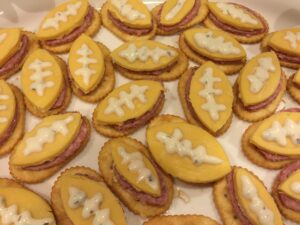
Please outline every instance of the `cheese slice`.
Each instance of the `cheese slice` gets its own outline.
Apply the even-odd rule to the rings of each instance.
[[[278,31],[272,34],[270,39],[269,40],[268,45],[275,49],[283,52],[289,55],[300,56],[300,28],[289,28],[291,29],[287,29],[279,31]]]
[[[297,129],[297,123],[300,128],[300,112],[278,112],[272,116],[262,121],[257,128],[255,132],[250,139],[250,142],[254,144],[254,145],[271,153],[276,154],[290,156],[300,156],[300,144],[295,144],[292,139],[292,135],[295,135],[296,141],[300,136],[299,129]],[[286,122],[290,120],[294,122],[292,125],[292,133],[286,133],[285,127]],[[286,142],[285,146],[279,143],[276,138],[273,138],[273,140],[270,140],[272,137],[276,137],[280,138],[280,142],[283,138]],[[280,125],[274,129],[271,128],[274,126],[274,122]],[[270,129],[272,129],[274,133],[271,137],[270,135]],[[264,137],[267,135],[266,132],[269,134],[270,139]]]
[[[15,148],[15,151],[11,159],[12,164],[19,166],[25,166],[38,165],[44,162],[52,159],[59,155],[72,143],[74,139],[77,135],[79,131],[81,126],[82,118],[79,113],[65,113],[46,117],[31,130],[24,135],[23,139],[19,142]],[[54,124],[59,121],[68,121],[64,124]],[[43,137],[46,137],[47,139],[43,141]],[[52,133],[54,134],[52,140]]]
[[[41,111],[47,111],[53,106],[57,99],[60,95],[62,90],[64,87],[64,77],[63,72],[60,65],[58,61],[55,57],[45,50],[41,49],[37,49],[27,58],[22,69],[21,76],[21,84],[23,92],[27,99]]]
[[[300,201],[300,170],[297,170],[290,175],[289,175],[287,179],[281,183],[278,187],[278,190],[282,192],[290,197],[299,201]]]
[[[171,0],[167,0],[163,5],[160,18],[160,22],[162,25],[169,26],[175,25],[182,21],[190,12],[193,8],[195,3],[195,0],[175,0],[177,1]]]
[[[96,87],[101,81],[103,77],[105,69],[104,61],[104,57],[102,52],[98,45],[95,41],[85,34],[82,34],[73,44],[71,48],[68,61],[71,78],[75,81],[75,85],[81,89],[84,93],[88,93]]]
[[[62,36],[68,34],[76,28],[82,24],[89,9],[89,5],[88,0],[69,0],[64,3],[59,5],[50,11],[41,22],[37,35],[39,39],[44,40],[54,39]]]
[[[185,40],[192,49],[199,54],[204,56],[215,61],[236,61],[241,60],[246,58],[246,53],[243,47],[231,36],[229,34],[222,31],[218,30],[203,28],[193,28],[188,30],[183,33]]]
[[[110,0],[106,3],[108,4],[108,9],[109,13],[111,13],[113,17],[119,20],[124,24],[129,27],[138,29],[139,28],[151,28],[152,26],[152,18],[151,14],[145,4],[140,0]]]
[[[126,222],[123,210],[117,198],[113,194],[103,183],[94,181],[86,177],[77,175],[68,175],[70,176],[63,177],[60,181],[62,185],[60,195],[62,202],[63,207],[68,217],[74,225],[89,225],[93,224],[94,215],[86,219],[82,217],[82,213],[83,207],[74,208],[70,208],[69,204],[69,200],[70,196],[69,189],[70,187],[74,187],[82,191],[86,194],[87,198],[92,198],[95,194],[100,193],[102,196],[102,200],[98,207],[100,210],[106,208],[110,210],[109,216],[111,221],[116,225],[126,225]]]
[[[14,55],[16,53],[20,46],[21,36],[21,29],[17,28],[13,28],[7,29],[2,28],[1,30],[0,28],[0,53],[1,51],[0,58],[0,67],[4,65],[10,57]]]
[[[248,10],[242,7],[232,3],[214,2],[209,2],[208,5],[210,12],[219,20],[223,23],[230,25],[238,29],[247,30],[251,31],[252,30],[262,29],[264,27],[263,24],[257,16]]]
[[[245,106],[255,105],[264,101],[273,95],[279,84],[281,79],[281,69],[279,61],[275,53],[273,52],[266,52],[258,55],[251,59],[242,70],[238,79],[238,83],[239,91],[240,98]],[[268,62],[272,62],[272,67],[269,66]],[[267,77],[263,77],[266,71]]]
[[[146,135],[147,141],[151,154],[162,169],[173,176],[188,182],[197,183],[206,183],[218,180],[230,172],[231,168],[227,157],[222,147],[214,137],[199,127],[183,122],[167,122],[148,128]],[[184,155],[184,148],[190,149],[187,153],[191,154],[190,156],[197,151],[204,153],[210,157],[214,157],[215,163],[200,161],[197,162],[192,159],[194,158]],[[175,146],[173,142],[168,143],[161,140],[161,139],[165,139],[169,140],[169,138],[180,142],[180,144]],[[161,134],[166,135],[167,138],[160,137]],[[203,152],[203,147],[206,151]]]
[[[230,117],[232,113],[233,94],[231,84],[226,76],[216,65],[211,62],[207,62],[200,67],[195,73],[192,78],[191,83],[189,94],[190,101],[193,107],[193,108],[201,122],[203,124],[211,131],[216,132],[223,127]],[[216,93],[217,94],[212,94],[212,91]]]
[[[157,101],[160,95],[164,90],[162,85],[160,82],[145,80],[140,80],[127,83],[119,87],[114,90],[108,95],[97,105],[95,113],[95,117],[97,121],[106,123],[111,124],[121,123],[128,120],[140,117],[148,111],[151,110]]]
[[[13,205],[17,205],[17,215],[18,215],[25,211],[29,211],[32,218],[35,219],[52,219],[53,221],[50,225],[54,225],[55,223],[55,219],[53,213],[52,215],[52,210],[45,200],[36,194],[24,188],[12,187],[1,187],[0,190],[0,196],[4,198],[3,199],[6,209],[7,208]],[[0,222],[1,225],[4,223]]]
[[[149,40],[142,40],[136,41],[128,42],[122,45],[113,51],[111,55],[115,63],[120,66],[126,69],[134,71],[152,71],[162,69],[176,62],[178,58],[178,51],[174,48],[158,42]]]
[[[273,220],[270,220],[274,223],[264,223],[270,225],[283,225],[283,222],[281,218],[281,215],[273,199],[267,190],[262,182],[255,176],[244,168],[234,168],[234,184],[236,192],[237,199],[243,211],[249,219],[252,224],[262,224],[259,219],[257,214],[253,211],[253,207],[251,207],[251,200],[246,197],[244,193],[247,193],[249,196],[251,191],[250,187],[245,186],[242,180],[243,176],[247,177],[254,186],[256,190],[257,197],[262,201],[266,208],[267,208],[272,212],[273,216]]]
[[[298,70],[293,78],[293,82],[299,85],[300,85],[300,70]]]
[[[14,94],[11,88],[10,87],[4,80],[0,79],[0,136],[4,135],[9,127],[10,127],[12,122],[15,117],[16,109],[16,99]]]

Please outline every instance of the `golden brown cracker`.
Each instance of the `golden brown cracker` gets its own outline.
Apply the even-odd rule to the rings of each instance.
[[[148,157],[151,157],[149,152],[147,148],[143,144],[136,140],[132,138],[126,137],[122,137],[124,138],[112,139],[105,143],[100,151],[98,161],[99,169],[101,172],[106,183],[110,188],[120,199],[130,210],[139,215],[143,217],[150,217],[161,214],[167,210],[170,206],[172,202],[173,198],[173,181],[172,177],[162,172],[162,176],[165,182],[168,193],[168,199],[166,204],[162,206],[147,205],[137,200],[119,184],[116,180],[113,169],[113,159],[111,153],[111,149],[110,147],[111,143],[117,140],[124,142],[128,145],[133,146],[131,147],[140,151]]]
[[[293,82],[293,77],[294,79],[295,74],[294,74],[288,78],[287,85],[287,90],[290,95],[296,102],[300,103],[300,89],[298,85]]]

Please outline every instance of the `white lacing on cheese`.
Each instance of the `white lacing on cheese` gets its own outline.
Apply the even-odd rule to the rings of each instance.
[[[9,98],[9,96],[8,95],[0,94],[0,103],[2,99],[3,100],[8,100]],[[5,104],[0,104],[0,111],[3,111],[8,109],[8,106]],[[6,123],[8,120],[8,118],[3,116],[1,116],[0,119],[0,123]],[[1,90],[0,90],[1,92],[3,91]]]
[[[297,33],[289,31],[288,31],[284,37],[284,39],[288,41],[290,44],[291,48],[296,49],[300,41],[300,32],[295,32]]]
[[[146,15],[134,9],[132,5],[128,4],[128,0],[111,0],[112,5],[116,7],[118,9],[122,16],[123,16],[132,21],[140,19],[145,19],[146,17]]]
[[[0,44],[6,39],[7,35],[7,33],[4,33],[0,34]]]

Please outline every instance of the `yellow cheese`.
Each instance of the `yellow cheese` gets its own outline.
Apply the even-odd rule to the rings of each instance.
[[[82,217],[82,213],[83,207],[74,208],[70,208],[68,203],[70,198],[69,189],[71,187],[77,188],[86,193],[87,198],[92,198],[95,194],[99,193],[103,196],[102,202],[98,205],[99,209],[103,209],[108,208],[110,211],[110,220],[116,225],[126,225],[126,222],[123,210],[120,205],[119,202],[110,190],[102,183],[94,181],[83,176],[69,175],[64,178],[61,181],[62,186],[60,195],[62,200],[63,207],[67,215],[70,219],[74,225],[91,225],[95,216],[91,216],[90,218],[85,219]]]
[[[124,68],[134,71],[152,71],[162,69],[169,65],[170,65],[177,61],[178,57],[178,53],[176,49],[172,48],[171,47],[155,41],[147,40],[142,40],[138,41],[128,42],[115,49],[111,54],[111,55],[116,64]],[[161,49],[158,51],[157,50],[157,48]]]
[[[266,52],[258,55],[251,59],[242,70],[238,79],[240,97],[242,101],[245,106],[255,105],[264,101],[273,95],[278,86],[280,82],[281,76],[281,70],[279,60],[274,52]],[[261,84],[263,84],[261,88],[258,92],[252,92],[251,87],[252,83],[250,82],[249,77],[254,75],[257,69],[260,65],[259,61],[263,58],[272,58],[272,63],[275,68],[275,72],[268,70],[268,78]]]
[[[188,30],[183,33],[185,40],[192,49],[199,54],[204,56],[215,61],[234,61],[241,60],[245,58],[246,58],[246,53],[243,47],[231,36],[223,31],[204,28],[193,28]],[[213,46],[217,47],[212,51],[208,48],[204,47],[198,45],[195,38],[195,35],[200,34],[209,34],[212,33],[212,37],[211,41],[212,43],[209,43],[209,47]],[[228,48],[226,45],[226,49],[230,49],[234,48],[239,49],[239,53],[221,54],[223,53],[216,49],[218,48],[224,51],[225,47],[224,43],[227,43],[227,46],[230,42],[232,44],[232,48]],[[221,38],[223,38],[223,43],[219,43]],[[199,40],[203,43],[204,44],[203,40]],[[215,40],[215,43],[213,43],[213,39]]]
[[[31,54],[30,55],[25,62],[21,74],[21,83],[23,92],[30,102],[42,111],[48,111],[54,104],[61,93],[64,86],[64,76],[60,66],[56,58],[47,51],[42,49],[38,49]],[[42,93],[38,92],[41,87]],[[48,87],[47,83],[51,84]]]
[[[132,148],[130,145],[116,141],[111,147],[112,155],[115,167],[120,174],[135,188],[140,191],[148,193],[154,196],[159,196],[161,195],[161,191],[160,184],[157,189],[153,189],[145,180],[139,181],[138,182],[138,177],[139,175],[137,171],[130,171],[127,163],[123,163],[123,159],[122,157],[118,152],[119,148],[122,147],[129,154],[135,153],[139,152],[142,156],[142,162],[144,163],[145,167],[146,168],[150,170],[152,174],[158,182],[159,183],[159,178],[155,169],[150,160],[141,152],[137,150]]]
[[[121,123],[128,120],[140,117],[148,111],[151,110],[157,101],[160,95],[164,90],[162,85],[160,82],[145,80],[136,81],[130,82],[119,87],[114,90],[101,101],[98,105],[96,109],[96,121],[103,122],[108,124],[112,124]],[[114,104],[110,103],[113,99],[118,102],[117,105],[120,103],[120,108],[123,113],[122,115],[119,115],[115,112],[110,112],[106,111]],[[144,94],[145,98],[145,102],[141,101],[132,91],[132,88],[137,89],[143,89],[145,90],[142,95]],[[128,101],[133,103],[133,108],[129,108],[126,104],[124,100]],[[130,96],[128,98],[122,97],[120,95],[125,92],[126,96]]]
[[[42,21],[40,25],[39,29],[37,33],[38,38],[44,40],[54,39],[70,33],[72,31],[77,27],[81,25],[84,20],[89,8],[88,0],[70,0],[60,5],[59,5],[50,11]]]
[[[179,178],[185,181],[195,183],[205,183],[217,180],[229,173],[231,169],[228,159],[222,147],[214,137],[202,129],[184,122],[179,123],[169,122],[164,123],[148,128],[146,133],[147,141],[150,150],[157,163],[163,168],[163,170],[175,177]],[[183,140],[190,140],[194,152],[197,147],[202,146],[206,149],[206,153],[210,156],[216,157],[222,161],[217,164],[203,162],[199,164],[195,164],[191,158],[186,156],[180,156],[177,152],[170,153],[167,151],[166,144],[160,141],[157,137],[159,132],[164,132],[169,136],[174,137],[174,133],[175,129],[179,129],[182,132],[183,136],[179,141],[183,144]],[[171,147],[171,144],[167,145]]]
[[[292,198],[296,199],[296,200],[300,201],[300,193],[298,192],[296,192],[292,189],[296,182],[299,183],[300,181],[300,170],[296,170],[296,171],[292,173],[289,177],[278,186],[278,190],[279,190],[286,194]]]
[[[109,13],[111,13],[113,17],[121,21],[121,22],[129,27],[134,28],[151,28],[152,26],[152,18],[151,14],[145,4],[140,0],[129,0],[125,1],[121,0],[109,0],[108,3],[108,9]]]
[[[23,188],[11,187],[1,187],[0,190],[0,196],[3,197],[4,203],[7,208],[13,205],[17,205],[17,214],[20,214],[25,211],[29,211],[33,219],[44,219],[49,218],[54,220],[52,221],[56,221],[52,213],[51,214],[52,210],[45,200],[36,194],[28,190]],[[4,224],[0,220],[0,225]],[[55,223],[51,223],[51,225],[53,224]]]
[[[93,41],[90,37],[83,33],[73,44],[71,48],[68,61],[69,65],[70,74],[75,83],[84,93],[88,93],[92,90],[99,84],[103,77],[105,68],[104,61],[104,57],[102,52],[97,43]]]
[[[295,55],[299,57],[300,55],[300,28],[290,28],[273,33],[268,43],[268,45],[277,50],[281,51],[290,55]]]
[[[256,146],[269,152],[281,155],[294,156],[299,156],[300,154],[300,145],[298,144],[294,144],[290,136],[286,136],[286,138],[287,144],[283,146],[283,145],[278,144],[275,140],[273,141],[269,141],[263,138],[263,134],[264,132],[272,127],[274,121],[276,121],[280,123],[281,127],[284,127],[285,125],[286,120],[288,119],[292,120],[297,123],[300,123],[300,113],[298,112],[279,112],[266,119],[260,123],[255,132],[250,139],[250,142],[254,144]]]
[[[293,82],[299,85],[300,85],[300,70],[298,70],[293,78]]]
[[[241,10],[241,14],[239,14],[248,18],[244,21],[237,14],[233,14],[226,9],[226,7],[223,11],[222,9],[218,7],[219,2],[209,2],[208,5],[210,12],[219,20],[224,23],[232,26],[237,28],[238,29],[246,30],[261,29],[263,28],[263,25],[259,18],[257,17],[252,13],[240,6],[230,3],[220,3],[222,4],[229,5],[229,7],[234,7],[236,8],[232,11],[236,11],[236,9]],[[253,22],[249,22],[249,20],[253,20]]]
[[[19,48],[21,41],[20,43],[21,37],[21,30],[18,28],[12,28],[10,29],[0,29],[0,53],[1,51],[0,58],[0,67],[4,65],[10,57],[14,55]]]
[[[31,131],[26,133],[21,141],[17,145],[15,148],[15,152],[11,160],[12,164],[19,166],[24,166],[37,165],[41,163],[52,159],[60,154],[71,144],[78,133],[80,129],[82,118],[79,113],[66,113],[57,115],[45,117],[41,122],[36,125]],[[55,132],[54,139],[52,142],[50,137],[49,132],[43,132],[42,134],[44,134],[48,137],[49,143],[41,142],[41,151],[32,152],[26,155],[25,150],[28,146],[28,139],[41,136],[41,130],[45,128],[51,129],[51,127],[55,122],[65,120],[71,117],[73,120],[66,124],[67,130],[66,135],[60,132]],[[56,130],[62,127],[56,124]]]
[[[0,110],[0,136],[2,136],[10,126],[15,116],[16,108],[16,100],[14,94],[9,86],[5,81],[1,79],[0,82],[0,108],[4,108]]]
[[[196,0],[185,0],[183,4],[181,4],[179,3],[181,3],[180,0],[175,0],[177,1],[171,0],[167,0],[163,5],[162,11],[161,12],[160,23],[166,26],[171,26],[177,24],[183,20],[190,12],[193,7],[194,7],[195,1]],[[176,4],[180,4],[178,5]]]
[[[223,127],[230,117],[232,112],[233,94],[231,85],[225,74],[214,64],[212,62],[208,62],[204,64],[197,70],[192,78],[190,87],[189,96],[193,108],[201,122],[210,130],[216,132]],[[204,91],[207,90],[206,85],[201,81],[206,73],[207,69],[212,69],[212,73],[213,79],[219,79],[219,81],[213,83],[213,88],[223,92],[218,95],[213,95],[214,102],[219,105],[223,105],[226,107],[224,111],[218,111],[218,119],[214,119],[211,115],[209,110],[203,109],[203,105],[207,103],[211,103],[207,98],[202,95],[200,95],[200,91]]]
[[[274,225],[283,225],[282,218],[281,220],[281,215],[273,199],[267,190],[262,182],[256,178],[253,174],[242,168],[235,168],[234,171],[234,181],[235,189],[237,193],[237,198],[239,203],[242,208],[243,211],[249,219],[252,224],[261,224],[258,219],[258,216],[254,213],[252,208],[251,207],[251,201],[243,196],[243,189],[248,190],[249,192],[249,188],[243,186],[242,180],[241,177],[244,176],[248,177],[253,184],[254,184],[257,191],[257,195],[262,201],[265,204],[266,208],[270,209],[273,212],[274,216]]]

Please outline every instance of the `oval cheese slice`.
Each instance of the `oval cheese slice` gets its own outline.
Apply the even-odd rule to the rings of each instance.
[[[185,40],[190,47],[196,52],[202,55],[215,61],[235,61],[244,59],[246,57],[246,53],[243,47],[232,37],[228,34],[222,31],[204,28],[193,28],[188,30],[183,33]]]
[[[68,1],[56,7],[50,11],[42,21],[40,25],[39,29],[37,33],[38,38],[44,40],[54,39],[62,36],[69,33],[79,26],[84,20],[89,8],[88,0],[68,0]]]
[[[135,28],[151,28],[152,26],[152,18],[151,14],[145,4],[140,0],[109,0],[108,3],[108,9],[109,13],[111,13],[113,17],[119,20],[124,24],[130,27]]]
[[[278,112],[272,116],[262,121],[257,128],[255,132],[250,139],[250,142],[258,147],[274,154],[284,155],[291,156],[300,156],[300,112]]]
[[[93,41],[90,37],[83,33],[73,44],[70,51],[68,60],[70,73],[71,77],[75,81],[75,85],[79,87],[84,93],[88,93],[92,90],[99,84],[103,77],[105,68],[104,61],[104,57],[102,52],[97,43]]]
[[[62,153],[73,141],[79,131],[81,126],[82,118],[79,113],[67,113],[46,117],[40,121],[31,131],[26,133],[21,141],[17,145],[15,148],[15,151],[11,159],[12,164],[19,166],[24,166],[37,165],[50,160]]]
[[[281,215],[273,199],[267,190],[262,182],[254,175],[245,169],[243,168],[234,168],[234,184],[236,192],[237,199],[240,205],[252,224],[258,224],[279,225],[283,225],[282,218],[281,220]],[[261,223],[264,219],[265,223]]]
[[[0,67],[7,62],[8,59],[16,53],[20,46],[21,34],[21,30],[18,28],[11,28],[9,29],[0,29],[0,53],[1,51],[0,58]]]
[[[229,173],[231,169],[228,159],[222,147],[213,136],[202,129],[184,122],[174,123],[167,122],[148,128],[146,135],[149,148],[156,161],[163,169],[165,171],[173,176],[188,182],[197,183],[205,183],[217,180]]]
[[[167,0],[163,5],[160,18],[160,23],[166,26],[170,26],[175,25],[182,21],[190,12],[194,6],[195,2],[195,0]]]
[[[86,195],[86,200],[89,200],[95,198],[95,195],[100,195],[102,196],[101,200],[98,205],[94,208],[89,208],[95,210],[109,210],[108,218],[103,216],[102,219],[110,220],[116,225],[126,225],[126,222],[123,210],[120,205],[119,202],[113,194],[103,183],[97,182],[86,177],[77,175],[68,175],[70,176],[63,177],[60,181],[62,185],[61,192],[60,193],[64,210],[74,225],[91,225],[96,216],[95,215],[91,215],[86,218],[82,217],[84,207],[79,204],[77,207],[71,208],[69,202],[71,197],[70,188],[74,188]],[[87,204],[86,210],[89,209]],[[91,203],[91,205],[96,205]]]
[[[178,51],[174,48],[155,41],[147,40],[136,41],[128,42],[122,45],[113,51],[111,55],[115,63],[124,68],[129,70],[136,71],[152,71],[162,69],[176,62],[178,58]]]
[[[279,50],[290,55],[293,55],[300,56],[300,28],[289,28],[291,29],[287,29],[279,31],[278,31],[272,34],[270,39],[269,40],[268,45],[272,47],[277,50]]]
[[[246,106],[255,105],[262,102],[266,100],[274,94],[280,82],[281,78],[281,70],[279,60],[274,52],[266,52],[258,55],[251,59],[242,70],[238,79],[238,84],[240,97],[245,107]]]
[[[211,2],[207,4],[209,8],[211,13],[219,20],[224,23],[232,26],[238,28],[245,30],[262,29],[263,25],[259,18],[251,12],[245,8],[236,4],[231,3],[217,2]]]
[[[152,109],[164,89],[160,82],[145,80],[130,82],[121,86],[117,88],[108,95],[97,105],[95,113],[95,117],[97,121],[102,122],[109,124],[114,124],[123,122],[132,119],[140,117],[148,111]]]
[[[61,93],[64,85],[64,77],[63,72],[61,68],[60,63],[55,57],[45,50],[39,49],[30,54],[26,60],[22,69],[21,76],[21,81],[22,89],[24,94],[30,102],[42,111],[48,111],[54,104]]]
[[[232,113],[233,94],[231,85],[225,74],[214,64],[212,62],[208,62],[204,64],[196,71],[191,80],[189,95],[190,101],[193,107],[193,108],[201,122],[203,124],[211,131],[216,132],[223,127],[230,117]]]
[[[0,136],[2,136],[7,130],[10,126],[16,115],[16,99],[14,94],[11,88],[10,87],[5,81],[1,79],[0,82]]]
[[[300,201],[300,170],[296,170],[296,171],[289,175],[287,179],[281,183],[278,187],[278,190],[291,197],[299,201]]]

